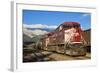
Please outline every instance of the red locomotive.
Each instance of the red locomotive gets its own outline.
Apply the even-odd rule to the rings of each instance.
[[[84,44],[85,42],[82,36],[83,31],[82,30],[80,24],[81,23],[75,22],[65,22],[63,23],[59,26],[54,31],[47,34],[45,36],[42,40],[42,47],[44,50],[53,51],[60,53],[66,54],[72,56],[81,56],[86,54],[86,52],[84,48]]]

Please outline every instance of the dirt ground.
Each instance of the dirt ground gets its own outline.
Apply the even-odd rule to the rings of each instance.
[[[41,51],[34,53],[30,53],[24,56],[23,57],[23,62],[38,62],[51,61],[62,61],[67,60],[65,61],[70,60],[82,60],[91,59],[91,55],[92,54],[88,53],[84,56],[82,56],[74,57],[63,54],[58,53],[54,52],[42,51]]]

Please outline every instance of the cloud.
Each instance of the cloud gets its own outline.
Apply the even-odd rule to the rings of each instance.
[[[90,15],[89,14],[84,14],[81,16],[85,17]]]
[[[85,13],[83,14],[78,18],[82,20],[87,18],[87,17],[91,15],[89,13]]]
[[[33,24],[27,25],[29,24],[23,24],[23,27],[28,28],[43,28],[54,29],[58,27],[55,25],[51,25],[39,24]]]
[[[33,34],[38,35],[43,35],[49,33],[47,31],[39,30],[36,30],[32,31]]]

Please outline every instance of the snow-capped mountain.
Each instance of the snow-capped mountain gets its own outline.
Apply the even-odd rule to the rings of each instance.
[[[35,25],[31,24],[32,25],[23,24],[23,40],[24,44],[29,43],[33,43],[31,42],[36,43],[38,40],[39,42],[39,38],[40,40],[42,36],[52,31],[57,27],[55,26],[51,26],[40,24],[33,24]]]
[[[31,25],[23,24],[23,33],[31,38],[35,36],[33,35],[43,35],[48,33],[55,29],[57,26],[50,26],[41,24],[37,24]]]
[[[37,29],[33,30],[27,29],[28,28],[23,28],[23,33],[31,38],[35,36],[36,35],[43,35],[48,33],[48,31],[44,30]]]

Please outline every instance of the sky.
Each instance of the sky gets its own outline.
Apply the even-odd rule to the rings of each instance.
[[[42,28],[40,27],[45,28],[57,28],[57,25],[58,27],[61,23],[65,22],[69,22],[71,21],[75,22],[79,22],[83,30],[89,29],[91,26],[91,14],[89,13],[75,12],[68,12],[54,11],[46,11],[32,10],[23,10],[23,18],[22,22],[24,26],[31,28]]]

